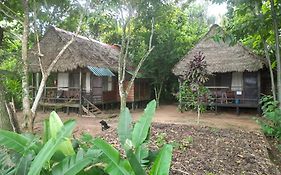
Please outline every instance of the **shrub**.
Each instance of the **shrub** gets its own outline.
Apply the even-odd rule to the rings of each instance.
[[[172,154],[172,146],[167,144],[162,147],[155,158],[155,153],[149,151],[148,147],[149,135],[151,127],[152,118],[155,112],[156,102],[152,101],[148,105],[138,122],[132,127],[132,119],[128,108],[120,114],[118,129],[118,134],[119,140],[125,153],[124,156],[110,144],[99,138],[93,138],[89,134],[85,134],[81,140],[75,140],[71,143],[70,137],[75,125],[75,120],[70,120],[63,123],[55,112],[51,113],[49,119],[44,121],[44,129],[42,139],[30,134],[19,134],[4,130],[0,130],[0,146],[4,146],[9,152],[0,153],[0,160],[8,155],[12,163],[0,167],[0,172],[5,172],[5,174],[25,174],[29,175],[48,174],[59,175],[64,174],[68,175],[83,174],[89,174],[102,175],[107,174],[114,175],[118,174],[133,175],[144,175],[148,172],[152,175],[168,174],[170,166]]]
[[[278,107],[278,102],[273,100],[272,96],[263,96],[260,101],[262,112],[263,115],[261,119],[258,120],[258,122],[261,126],[263,132],[268,136],[274,137],[280,139],[281,137],[281,111]]]

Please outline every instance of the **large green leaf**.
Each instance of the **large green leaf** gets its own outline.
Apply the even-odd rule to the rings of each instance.
[[[50,133],[49,129],[50,131],[49,123],[49,119],[45,119],[43,125],[43,141],[44,145],[49,139],[50,137]]]
[[[57,136],[58,131],[63,127],[63,124],[61,120],[55,111],[52,111],[49,118],[49,134],[44,137],[47,137],[56,138]],[[75,152],[72,146],[70,139],[69,138],[68,139],[69,135],[67,135],[64,142],[61,143],[58,147],[58,151],[62,152],[65,156],[71,156],[75,154]],[[47,129],[48,129],[47,125],[46,128]],[[48,125],[48,123],[45,124]]]
[[[120,158],[120,154],[118,151],[105,141],[101,139],[98,138],[93,141],[93,142],[96,147],[100,149],[109,160],[109,164],[106,169],[107,172],[112,175],[122,174],[125,175],[130,175],[130,173],[126,170],[124,166],[122,166]]]
[[[120,141],[122,145],[124,145],[126,140],[127,139],[131,140],[132,134],[132,118],[128,108],[125,108],[125,110],[121,112],[119,119],[118,127],[117,132],[118,130],[118,136]]]
[[[169,174],[169,172],[172,156],[172,146],[167,144],[163,146],[163,147],[157,156],[155,161],[150,172],[150,175],[165,175]]]
[[[30,152],[29,154],[25,155],[20,158],[19,162],[17,162],[15,175],[27,175],[29,170],[29,168],[31,164],[33,159],[33,156]]]
[[[146,174],[139,161],[134,153],[132,149],[128,150],[127,149],[126,153],[128,160],[129,161],[132,168],[136,175],[144,175]]]
[[[88,165],[92,162],[92,158],[87,156],[85,157],[84,158],[84,153],[82,149],[81,149],[76,153],[78,154],[68,157],[67,157],[53,168],[52,173],[54,175],[75,175],[85,168]]]
[[[24,153],[26,148],[27,148],[29,143],[29,139],[25,137],[22,135],[12,132],[4,130],[0,130],[0,145],[2,145],[9,149],[13,150],[21,154],[23,154]]]
[[[64,141],[65,141],[66,136],[69,136],[72,132],[74,128],[75,124],[75,121],[73,120],[68,120],[64,125],[59,131],[56,138],[52,138],[48,140],[48,141],[43,147],[37,155],[31,165],[28,175],[38,175],[46,162],[49,161],[58,148],[59,145]]]
[[[136,124],[135,124],[132,135],[132,141],[135,146],[138,147],[145,141],[149,132],[149,131],[153,116],[154,116],[156,107],[156,101],[154,100],[152,100],[147,106],[145,110],[144,109],[144,113]]]

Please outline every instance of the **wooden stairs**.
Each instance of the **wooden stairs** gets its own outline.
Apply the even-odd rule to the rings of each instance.
[[[101,110],[92,103],[87,99],[84,96],[83,99],[82,109],[87,115],[85,116],[90,117],[102,117],[104,114]]]

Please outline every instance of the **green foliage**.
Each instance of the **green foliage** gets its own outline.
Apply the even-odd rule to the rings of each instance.
[[[263,131],[267,136],[271,136],[276,138],[281,139],[281,111],[278,107],[278,102],[273,100],[273,97],[271,96],[263,96],[260,101],[261,106],[263,113],[263,117],[257,121],[260,124]]]
[[[9,172],[13,172],[16,174],[26,174],[30,175],[43,174],[50,174],[51,172],[54,174],[66,174],[70,175],[79,173],[88,165],[96,160],[98,156],[94,156],[89,148],[86,154],[81,148],[75,153],[71,144],[69,138],[74,128],[75,124],[75,120],[69,120],[63,124],[55,112],[52,112],[49,119],[49,122],[45,122],[44,137],[44,142],[37,138],[31,135],[26,134],[22,135],[7,131],[0,130],[0,145],[10,150],[9,155],[15,158],[11,159],[12,163],[8,168]],[[97,155],[100,155],[96,150]],[[51,127],[54,130],[50,130]]]
[[[205,60],[205,56],[203,56],[203,53],[199,52],[199,53],[195,55],[193,60],[190,60],[188,67],[185,74],[185,77],[183,77],[185,80],[181,86],[179,91],[178,98],[180,101],[180,105],[179,107],[181,111],[183,110],[196,109],[198,114],[198,118],[197,122],[199,122],[199,119],[200,113],[206,110],[206,102],[212,98],[209,97],[209,93],[208,89],[204,86],[204,84],[208,79],[207,64]]]
[[[144,113],[138,121],[134,126],[132,131],[131,116],[128,109],[122,112],[120,117],[119,124],[118,132],[119,136],[119,140],[124,150],[126,155],[126,159],[123,159],[120,154],[115,148],[105,141],[101,139],[94,139],[92,143],[102,151],[106,158],[106,164],[105,171],[109,174],[126,174],[145,175],[148,169],[146,160],[150,158],[149,152],[147,146],[150,130],[153,114],[154,116],[156,105],[156,101],[152,100],[147,106]],[[168,174],[170,166],[172,154],[172,145],[165,145],[158,154],[155,160],[152,164],[153,164],[150,172],[153,175]],[[147,169],[144,169],[145,166]],[[124,117],[128,117],[127,119]]]
[[[150,172],[151,175],[163,175],[168,174],[171,162],[172,156],[172,146],[170,145],[164,145],[164,146],[160,151],[154,163]]]
[[[0,79],[3,83],[3,85],[5,89],[6,95],[6,99],[10,101],[11,101],[13,97],[15,104],[17,108],[19,108],[23,105],[21,104],[22,96],[21,78],[20,72],[21,68],[19,62],[16,58],[9,58],[0,63],[0,70],[4,70],[9,71],[9,72],[3,75],[0,75]]]
[[[69,138],[74,128],[75,124],[75,120],[69,120],[63,124],[58,115],[54,112],[51,113],[49,119],[44,121],[44,131],[42,140],[32,135],[25,134],[23,135],[8,131],[0,130],[0,146],[4,146],[5,150],[0,153],[0,159],[10,160],[12,162],[0,165],[0,172],[16,174],[36,175],[39,174],[51,174],[56,175],[63,174],[67,175],[84,174],[95,174],[100,175],[107,174],[114,175],[118,174],[131,175],[145,175],[151,168],[150,175],[168,174],[171,162],[172,152],[172,145],[165,144],[155,158],[155,152],[149,152],[147,145],[149,137],[152,119],[155,113],[156,103],[154,99],[148,105],[138,122],[132,128],[132,119],[128,108],[120,116],[118,131],[120,142],[124,150],[126,158],[116,149],[110,144],[99,138],[94,138],[88,134],[84,134],[80,140],[76,140],[75,149],[72,145]],[[6,149],[10,151],[8,153]]]
[[[160,133],[156,135],[156,144],[158,148],[162,147],[163,145],[167,143],[166,139],[165,139],[167,135],[166,133]]]
[[[184,111],[193,110],[198,110],[199,107],[200,111],[201,112],[205,112],[207,108],[206,104],[207,102],[210,103],[212,102],[212,97],[211,97],[209,89],[203,86],[199,86],[198,88],[194,88],[189,82],[187,79],[186,81],[184,81],[180,88],[179,93],[177,96],[177,97],[179,101],[181,97],[181,101],[182,105],[180,108],[180,110]]]

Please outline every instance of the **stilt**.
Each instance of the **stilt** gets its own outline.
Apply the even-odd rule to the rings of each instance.
[[[80,72],[79,81],[79,86],[80,84],[79,89],[79,93],[80,91],[79,98],[79,113],[81,117],[82,115],[82,71],[80,67],[80,71],[79,74]]]
[[[239,106],[236,106],[236,115],[239,115],[240,113],[240,111]]]

